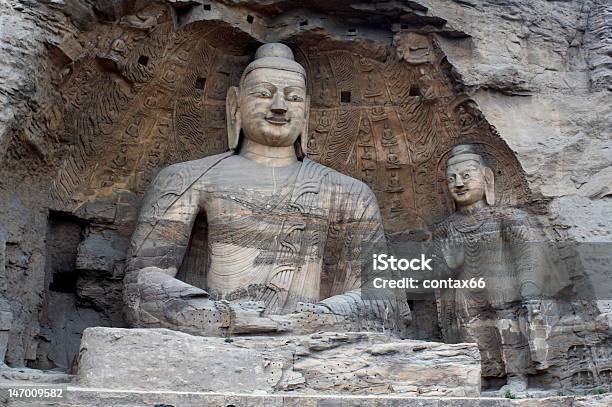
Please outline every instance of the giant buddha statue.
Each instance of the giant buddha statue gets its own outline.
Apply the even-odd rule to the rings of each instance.
[[[283,44],[275,43],[261,46],[241,77],[239,87],[230,87],[226,102],[229,152],[169,166],[160,171],[144,197],[137,225],[132,237],[125,278],[124,300],[127,319],[133,327],[163,327],[200,335],[219,335],[287,332],[301,334],[324,330],[375,330],[401,334],[408,316],[407,304],[389,292],[374,300],[362,299],[360,289],[374,250],[385,250],[385,239],[376,197],[364,183],[303,157],[306,151],[309,108],[305,69],[295,61],[291,50]],[[186,252],[197,215],[205,217],[207,225],[207,256],[204,287],[195,287],[176,278]]]

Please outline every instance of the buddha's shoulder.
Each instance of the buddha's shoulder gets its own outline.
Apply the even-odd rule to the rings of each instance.
[[[157,174],[157,182],[162,182],[168,179],[174,179],[178,178],[187,179],[200,176],[206,171],[232,155],[231,151],[225,153],[209,156],[194,160],[176,163],[165,167]]]

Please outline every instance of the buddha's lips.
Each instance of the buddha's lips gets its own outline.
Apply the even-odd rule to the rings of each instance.
[[[455,195],[456,194],[461,196],[464,195],[468,192],[470,191],[467,189],[463,189],[461,190],[455,191]]]
[[[268,116],[264,119],[270,123],[274,124],[281,125],[289,123],[290,120],[289,119],[285,117],[273,116]]]

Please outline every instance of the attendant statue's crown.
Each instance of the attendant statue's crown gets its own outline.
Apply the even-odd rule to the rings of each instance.
[[[457,163],[469,160],[473,160],[478,162],[484,166],[485,164],[481,156],[477,153],[474,145],[470,144],[460,144],[452,148],[448,156],[447,165],[451,165]]]
[[[259,47],[255,54],[255,58],[245,69],[241,78],[241,83],[242,83],[247,74],[256,69],[261,68],[267,68],[285,70],[300,74],[306,79],[306,73],[304,68],[294,60],[294,55],[291,49],[287,46],[281,43],[268,43]]]

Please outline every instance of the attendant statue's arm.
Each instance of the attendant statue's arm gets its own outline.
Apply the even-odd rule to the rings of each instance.
[[[533,228],[532,221],[526,213],[521,211],[514,211],[512,215],[504,219],[503,229],[504,239],[510,246],[511,263],[517,277],[520,297],[524,301],[541,300],[542,285],[543,277],[542,263],[540,259],[542,247],[537,243],[536,232]]]

